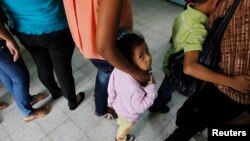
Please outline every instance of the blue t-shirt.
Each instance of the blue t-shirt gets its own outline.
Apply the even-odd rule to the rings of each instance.
[[[68,27],[67,21],[62,0],[1,0],[0,5],[5,9],[8,16],[9,16],[10,22],[10,28],[12,28],[17,31],[22,33],[29,34],[40,35],[44,33],[50,33],[54,31],[62,30]]]

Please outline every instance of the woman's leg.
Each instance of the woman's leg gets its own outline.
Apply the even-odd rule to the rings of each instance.
[[[20,41],[29,52],[31,55],[36,65],[38,73],[39,78],[42,83],[50,92],[52,96],[52,98],[56,99],[61,96],[61,90],[58,86],[55,80],[53,69],[53,65],[47,48],[43,48],[37,41],[39,38],[39,36],[23,34],[21,33],[16,33],[16,34]]]
[[[73,78],[71,61],[75,45],[70,33],[69,29],[62,30],[41,35],[29,35],[18,33],[20,39],[24,45],[30,52],[35,61],[38,68],[39,77],[45,86],[49,89],[51,93],[53,98],[57,98],[62,94],[66,97],[68,101],[68,105],[71,110],[74,110],[81,102],[84,98],[84,92],[80,93],[79,99],[76,98],[74,78]],[[58,79],[61,89],[58,86],[55,81],[53,70],[54,69]]]
[[[70,33],[69,29],[64,29],[66,30],[59,31],[54,33],[49,36],[54,39],[53,44],[53,46],[49,46],[48,48],[50,57],[52,61],[60,86],[64,95],[68,101],[68,105],[71,110],[73,110],[77,107],[80,102],[79,101],[77,102],[75,87],[74,79],[72,71],[72,64],[71,62],[73,54],[75,47],[75,45]],[[81,101],[84,97],[80,97]]]
[[[96,110],[96,114],[101,116],[107,114],[108,109],[107,106],[107,102],[108,94],[107,90],[109,79],[110,76],[113,69],[113,68],[108,62],[101,60],[91,59],[93,60],[90,60],[92,63],[98,70],[96,78],[95,89],[95,100]]]
[[[31,114],[33,110],[30,104],[31,100],[31,96],[29,94],[29,78],[22,68],[25,68],[26,66],[19,67],[18,62],[21,61],[22,58],[20,57],[17,62],[13,62],[12,57],[7,48],[1,48],[0,66],[0,78],[3,83],[9,91],[13,96],[19,109],[24,116],[27,116]]]

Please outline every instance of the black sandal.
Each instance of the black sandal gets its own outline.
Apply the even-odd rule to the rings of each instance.
[[[69,107],[70,110],[75,110],[85,98],[85,93],[84,92],[81,92],[77,94],[80,95],[80,99],[75,106]]]

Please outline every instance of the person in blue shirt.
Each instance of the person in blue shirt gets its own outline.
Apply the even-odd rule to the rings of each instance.
[[[71,61],[75,45],[68,27],[67,21],[62,0],[17,0],[1,0],[0,3],[2,7],[6,12],[9,18],[9,26],[12,33],[17,36],[20,41],[29,52],[31,55],[37,67],[38,75],[40,80],[43,84],[49,91],[51,94],[53,99],[57,99],[63,94],[68,101],[69,110],[75,110],[79,104],[83,101],[84,97],[84,92],[80,92],[76,97],[74,79],[72,73],[72,68]],[[55,71],[60,87],[57,85],[53,71]]]

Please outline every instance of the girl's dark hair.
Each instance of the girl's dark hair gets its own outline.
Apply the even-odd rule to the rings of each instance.
[[[117,40],[117,44],[118,48],[124,57],[131,63],[133,63],[132,60],[132,54],[133,48],[144,43],[145,41],[144,37],[140,34],[138,34],[131,32],[133,33],[128,33]]]

